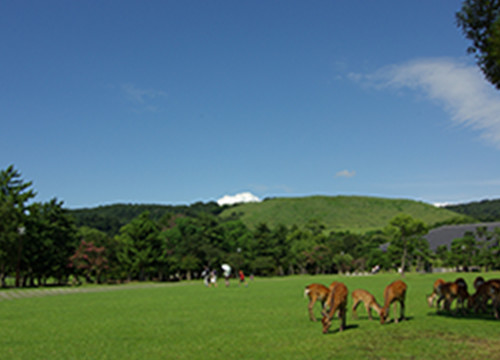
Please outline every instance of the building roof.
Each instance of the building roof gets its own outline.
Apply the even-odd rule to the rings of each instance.
[[[490,233],[496,228],[500,228],[500,222],[494,222],[492,223],[483,223],[460,225],[448,225],[444,226],[434,229],[430,230],[428,234],[424,237],[429,241],[430,249],[434,252],[440,245],[446,245],[450,249],[451,242],[455,239],[464,237],[465,233],[469,231],[476,235],[476,239],[480,241],[485,241],[484,236],[483,238],[479,238],[476,233],[476,229],[479,227],[486,227]]]

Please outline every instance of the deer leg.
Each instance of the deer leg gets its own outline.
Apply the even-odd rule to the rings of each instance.
[[[441,307],[441,303],[444,299],[444,296],[442,295],[438,298],[437,303],[437,311],[439,311]],[[445,302],[446,304],[446,299]]]
[[[365,304],[365,308],[368,314],[369,320],[372,320],[371,306],[369,304]]]
[[[312,321],[316,321],[316,320],[315,316],[314,318],[313,307],[316,301],[315,299],[314,299],[310,301],[308,307],[310,319]]]
[[[405,321],[405,314],[404,316],[405,308],[405,303],[404,301],[400,301],[400,314],[402,322],[404,319]]]
[[[451,302],[448,296],[447,298],[446,296],[445,300],[444,309],[449,312],[450,311],[451,303]]]
[[[339,331],[343,331],[346,325],[346,311],[345,307],[341,307],[339,310],[340,325],[339,330]]]
[[[393,304],[393,315],[395,323],[398,323],[399,322],[399,318],[397,316],[397,303],[396,300]]]
[[[498,308],[500,304],[499,300],[498,298],[494,298],[492,302],[493,309],[494,313],[495,319],[500,319]]]
[[[429,307],[433,307],[434,302],[436,295],[434,292],[427,298],[427,299]]]
[[[356,300],[352,307],[352,315],[354,319],[358,319],[358,318],[356,310],[360,302],[360,300]]]

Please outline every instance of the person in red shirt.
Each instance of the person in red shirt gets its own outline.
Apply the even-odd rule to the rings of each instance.
[[[239,285],[244,284],[246,288],[247,287],[247,283],[245,281],[245,276],[242,270],[239,270]]]

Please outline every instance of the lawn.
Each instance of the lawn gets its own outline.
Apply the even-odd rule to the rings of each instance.
[[[358,308],[359,320],[352,320],[350,308],[347,314],[347,330],[338,333],[338,319],[334,320],[329,333],[324,336],[320,322],[312,322],[308,319],[307,302],[303,294],[305,285],[316,282],[328,285],[334,280],[345,282],[350,292],[360,287],[371,291],[381,305],[384,286],[400,277],[392,273],[363,277],[319,276],[295,276],[283,278],[258,278],[245,287],[239,287],[235,279],[227,289],[221,281],[218,288],[205,288],[200,281],[137,287],[128,285],[113,287],[114,291],[84,292],[0,300],[0,359],[332,359],[500,359],[500,323],[491,316],[448,316],[428,307],[425,298],[431,291],[436,275],[407,274],[404,280],[408,285],[406,313],[408,321],[381,325],[376,314],[374,321],[369,321],[363,306]],[[474,278],[479,274],[448,274],[441,276],[448,280],[463,276],[471,289]],[[500,277],[499,273],[482,274],[487,279]],[[319,319],[319,304],[314,310]]]

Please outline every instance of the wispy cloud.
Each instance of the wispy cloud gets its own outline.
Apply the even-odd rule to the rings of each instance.
[[[456,60],[438,58],[440,59],[422,59],[403,64],[386,67],[372,74],[360,74],[352,73],[348,75],[351,80],[380,88],[390,87],[400,89],[407,88],[422,91],[426,97],[440,104],[451,116],[452,121],[456,124],[472,128],[478,131],[481,137],[500,149],[500,92],[494,89],[483,77],[475,65],[467,65]]]
[[[130,102],[136,106],[140,106],[143,110],[148,111],[154,112],[159,110],[159,106],[156,105],[155,101],[159,99],[167,99],[167,93],[163,91],[159,90],[151,89],[143,89],[139,88],[132,84],[123,84],[120,88],[126,99]]]
[[[350,170],[352,171],[345,169],[347,170],[342,170],[336,173],[335,177],[339,177],[348,178],[354,177],[356,174],[357,173],[353,170]]]

